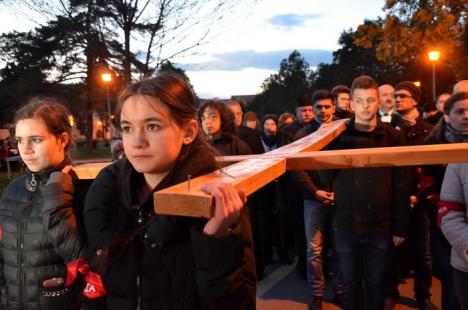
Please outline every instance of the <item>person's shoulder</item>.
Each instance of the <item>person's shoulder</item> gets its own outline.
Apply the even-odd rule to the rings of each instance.
[[[248,144],[243,141],[240,139],[236,137],[234,137],[236,143],[237,143],[239,151],[239,155],[248,155],[252,154],[252,151]]]
[[[129,159],[123,158],[113,162],[100,170],[95,179],[95,182],[112,181],[116,180],[116,179],[121,177],[127,173],[125,171],[129,169],[131,165],[130,164],[128,160]]]
[[[238,135],[241,137],[260,137],[260,133],[259,131],[246,126],[240,126],[238,129]]]
[[[8,184],[3,192],[1,199],[7,199],[20,200],[22,196],[23,197],[25,198],[25,194],[27,191],[25,187],[25,181],[26,177],[27,176],[23,175],[14,179]]]
[[[388,138],[389,146],[403,146],[405,143],[405,135],[402,131],[395,128],[388,123],[382,122],[380,122],[379,125],[381,129],[385,134]]]
[[[419,118],[417,121],[417,125],[418,125],[422,128],[432,130],[432,128],[435,126],[431,124],[422,118]]]
[[[296,134],[297,132],[298,131],[303,128],[303,127],[298,124],[297,120],[292,123],[283,127],[282,127],[281,131],[284,133],[292,135]]]

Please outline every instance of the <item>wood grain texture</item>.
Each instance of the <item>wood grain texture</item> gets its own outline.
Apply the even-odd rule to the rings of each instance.
[[[468,143],[458,143],[456,144],[422,145],[414,146],[390,147],[380,148],[358,149],[339,150],[301,153],[302,154],[288,155],[286,158],[287,166],[287,170],[306,170],[329,169],[341,169],[365,167],[404,166],[419,165],[424,165],[449,163],[468,162]]]
[[[73,169],[78,179],[95,179],[99,172],[105,167],[111,164],[113,162],[95,162],[91,163],[86,163],[73,166]]]
[[[250,159],[224,168],[213,173],[201,176],[190,181],[190,189],[187,181],[154,193],[155,205],[155,213],[162,214],[211,218],[213,210],[212,208],[213,204],[212,197],[201,190],[202,185],[209,181],[220,180],[227,183],[231,183],[237,190],[242,191],[247,195],[249,195],[283,174],[286,170],[286,162],[283,158],[258,159]]]

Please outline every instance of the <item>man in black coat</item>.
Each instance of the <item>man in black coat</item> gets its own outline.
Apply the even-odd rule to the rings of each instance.
[[[285,201],[289,204],[285,207],[294,215],[294,236],[296,245],[296,249],[298,257],[297,270],[301,277],[306,278],[306,246],[304,225],[303,202],[302,192],[297,185],[291,173],[288,172],[280,178],[281,187],[284,189]],[[286,145],[294,141],[296,133],[303,128],[309,125],[314,116],[312,105],[312,93],[308,92],[303,96],[298,97],[296,101],[297,106],[295,111],[296,113],[296,120],[292,123],[281,128],[277,139],[279,147]]]
[[[407,190],[407,170],[403,168],[380,167],[382,168],[371,168],[345,169],[335,171],[324,171],[320,173],[321,181],[334,180],[335,213],[333,223],[334,239],[344,286],[344,309],[384,309],[384,290],[385,260],[390,242],[397,246],[401,244],[406,236],[409,208],[409,196]],[[346,149],[397,146],[404,145],[404,140],[400,132],[381,122],[376,116],[379,106],[378,85],[371,77],[362,76],[355,79],[351,88],[352,94],[351,105],[355,113],[345,131],[329,145],[329,149]],[[362,288],[364,288],[364,305],[361,301]]]
[[[409,248],[414,265],[414,290],[419,309],[429,310],[438,308],[430,301],[430,290],[432,282],[432,259],[430,249],[430,221],[427,211],[420,203],[418,184],[419,182],[418,167],[412,167],[409,182],[410,191],[411,211],[410,215]],[[432,125],[424,121],[419,113],[417,108],[420,98],[420,92],[419,88],[409,81],[403,81],[396,85],[395,90],[395,108],[396,112],[392,116],[392,120],[391,125],[402,132],[406,139],[406,145],[420,145],[424,144],[432,129]],[[402,251],[391,246],[391,255],[389,255],[389,268],[387,273],[386,290],[387,299],[386,302],[386,310],[393,309],[395,303],[399,296],[398,288],[399,272],[399,252]]]
[[[328,235],[327,224],[332,219],[332,207],[334,203],[334,195],[329,184],[322,183],[317,172],[318,171],[293,171],[292,174],[303,193],[304,217],[304,223],[307,245],[307,283],[310,297],[309,304],[309,309],[322,309],[322,300],[324,295],[325,283],[322,254],[324,250],[324,242]],[[298,131],[296,135],[296,140],[304,137],[318,130],[322,124],[330,123],[334,120],[335,105],[332,94],[326,90],[318,90],[313,93],[312,98],[313,108],[315,116],[310,123],[310,125]],[[338,285],[335,291],[335,301],[341,302],[342,287]]]
[[[260,154],[264,152],[261,140],[260,132],[251,128],[242,125],[243,117],[243,112],[240,102],[233,100],[227,102],[228,107],[235,116],[235,124],[238,138],[245,142],[249,147],[253,154]]]

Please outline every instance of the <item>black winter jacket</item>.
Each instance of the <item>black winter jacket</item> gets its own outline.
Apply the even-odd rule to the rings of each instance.
[[[86,201],[84,218],[91,249],[97,253],[101,249],[104,254],[96,256],[94,263],[101,275],[107,294],[105,302],[94,307],[87,305],[85,309],[104,309],[121,310],[178,309],[182,310],[199,309],[255,309],[255,266],[250,225],[246,209],[242,210],[240,222],[233,229],[233,233],[227,236],[218,238],[203,235],[202,230],[206,219],[158,215],[154,213],[154,192],[186,180],[189,174],[194,177],[214,170],[214,160],[208,156],[212,151],[204,145],[197,150],[193,150],[187,158],[177,164],[152,192],[145,198],[139,198],[137,191],[145,182],[143,175],[135,171],[126,158],[120,160],[102,170],[90,188]]]
[[[331,191],[331,185],[323,182],[322,181],[319,174],[317,170],[310,170],[308,171],[292,171],[291,173],[295,181],[301,189],[303,194],[304,200],[316,200],[315,195],[315,191],[320,190]],[[314,118],[310,123],[310,125],[303,128],[297,132],[295,136],[295,141],[315,132],[320,128],[321,124]]]
[[[407,232],[409,216],[409,196],[407,182],[408,168],[398,168],[382,167],[380,168],[358,168],[337,170],[333,175],[328,171],[320,172],[321,179],[325,181],[331,177],[334,179],[335,207],[334,228],[339,230],[362,234],[384,232],[389,232],[396,236],[405,237]],[[348,149],[399,146],[404,145],[404,140],[400,132],[394,129],[390,125],[383,123],[379,120],[376,128],[371,132],[360,131],[355,128],[354,121],[352,118],[345,131],[329,145],[329,149]]]
[[[433,126],[422,119],[420,116],[416,121],[416,125],[409,127],[402,127],[401,130],[405,138],[406,145],[412,146],[419,145],[423,145],[428,138],[433,128]],[[418,197],[419,195],[418,185],[420,180],[419,181],[419,176],[417,171],[420,166],[411,166],[408,182],[410,190],[410,195],[414,195]],[[396,119],[392,119],[392,126],[395,127],[399,125]]]
[[[304,123],[306,124],[301,123],[296,119],[294,122],[281,128],[279,131],[277,141],[278,147],[280,147],[291,143],[295,140],[295,136],[298,131],[307,126],[311,123],[310,122]]]
[[[220,154],[225,156],[234,155],[249,155],[253,153],[250,148],[245,142],[240,139],[236,137],[226,136],[222,136],[214,139],[210,141],[212,145]]]
[[[251,128],[245,126],[241,126],[236,129],[236,132],[239,139],[246,143],[249,147],[251,151],[251,154],[260,154],[264,152],[261,140],[260,132]]]
[[[81,256],[83,248],[82,239],[79,235],[77,221],[73,208],[79,204],[74,197],[74,187],[70,175],[59,172],[50,172],[34,173],[34,177],[41,188],[33,192],[26,189],[25,182],[30,181],[33,174],[30,172],[12,181],[6,189],[0,201],[0,223],[1,227],[0,242],[0,282],[2,289],[2,306],[6,309],[41,309],[39,289],[43,281],[55,277],[67,278],[66,264]],[[72,309],[72,305],[68,305],[67,309]]]

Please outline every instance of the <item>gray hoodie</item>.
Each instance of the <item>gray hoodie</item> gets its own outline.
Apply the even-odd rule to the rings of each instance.
[[[461,163],[457,164],[449,164],[446,170],[441,191],[441,201],[457,202],[465,205],[465,212],[457,211],[450,211],[442,218],[441,227],[443,233],[452,246],[451,259],[451,265],[456,269],[468,273],[468,209],[466,206],[468,203],[468,163]]]

